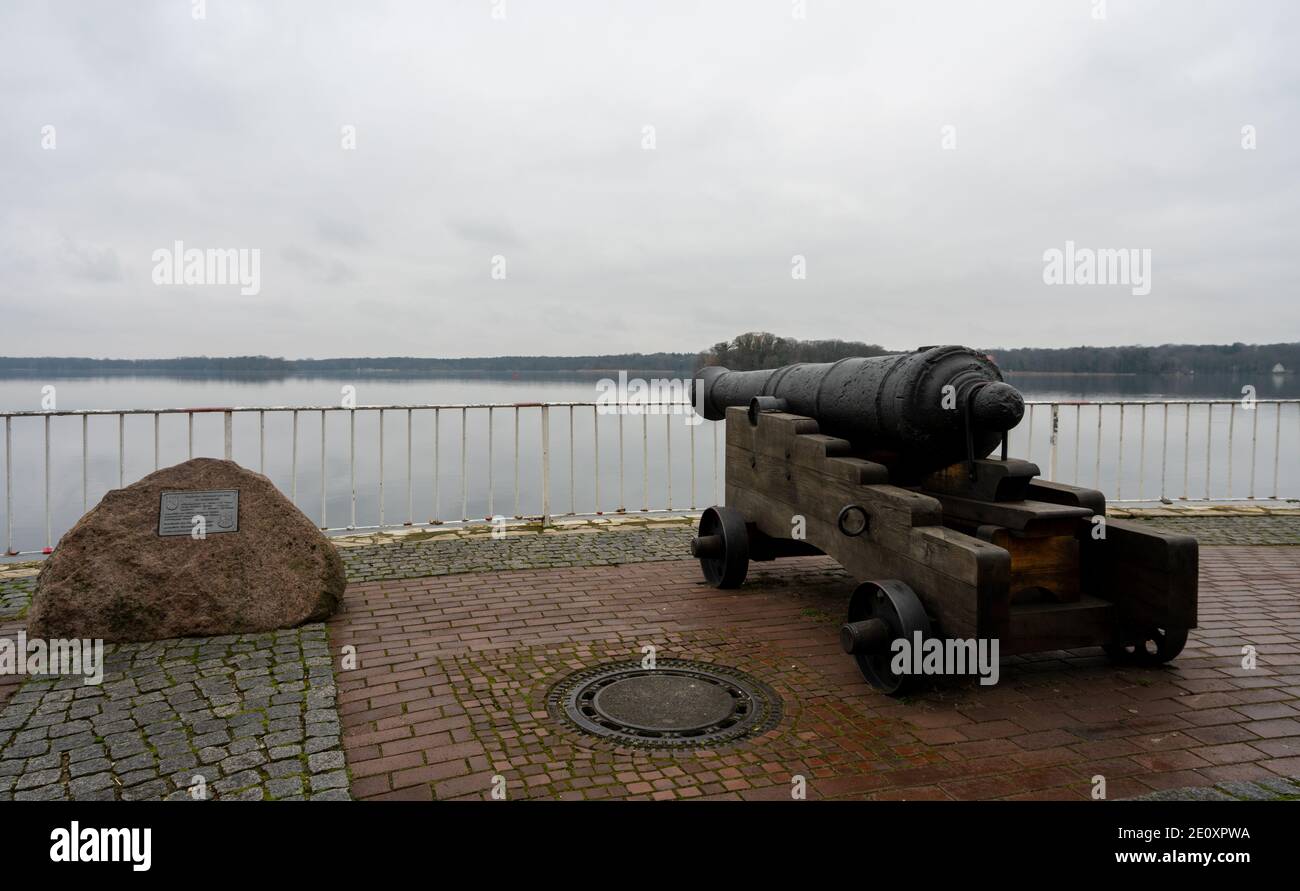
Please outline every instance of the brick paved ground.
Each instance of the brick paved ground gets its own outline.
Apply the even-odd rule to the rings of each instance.
[[[1200,629],[1173,667],[1117,670],[1095,649],[1006,660],[998,687],[947,684],[902,703],[872,692],[837,646],[836,631],[853,583],[830,561],[820,557],[761,565],[740,592],[719,592],[703,585],[693,561],[359,583],[349,588],[345,611],[331,623],[335,643],[356,645],[361,666],[338,677],[344,737],[356,797],[485,798],[495,775],[503,776],[509,797],[788,797],[792,775],[807,777],[809,797],[938,798],[1087,798],[1095,774],[1107,777],[1109,798],[1300,775],[1300,550],[1289,548],[1204,548]],[[647,753],[599,745],[552,722],[544,709],[546,690],[566,672],[601,661],[636,658],[644,644],[656,645],[659,656],[723,662],[749,672],[775,688],[785,701],[786,717],[774,732],[717,752]],[[1251,672],[1240,667],[1240,648],[1256,645],[1261,667]]]
[[[679,559],[692,535],[689,525],[490,538],[457,536],[343,548],[352,584],[345,613],[333,622],[335,651],[349,642],[360,650],[360,668],[342,673],[337,710],[320,625],[271,636],[193,640],[118,647],[104,688],[84,688],[77,680],[30,680],[0,714],[0,797],[176,796],[194,759],[217,797],[346,796],[335,717],[340,710],[356,797],[482,797],[494,776],[504,776],[509,797],[786,797],[792,773],[807,777],[810,797],[1083,797],[1095,772],[1108,776],[1109,797],[1291,797],[1297,790],[1279,778],[1300,775],[1300,548],[1203,548],[1202,626],[1173,668],[1116,671],[1094,650],[1009,661],[996,689],[948,685],[901,703],[873,693],[838,649],[834,634],[852,584],[829,560],[759,564],[744,590],[725,594],[699,584],[697,564]],[[660,656],[720,661],[750,671],[783,694],[787,715],[775,732],[721,751],[667,754],[619,750],[554,725],[543,707],[548,686],[569,671],[604,660],[639,658],[642,643],[656,644]],[[1277,545],[1300,539],[1298,517],[1151,519],[1214,544],[1250,538]],[[0,638],[20,631],[35,578],[0,577]],[[1236,667],[1246,641],[1260,648],[1261,668],[1251,673]],[[23,679],[0,676],[0,707]],[[550,571],[498,570],[541,565]]]

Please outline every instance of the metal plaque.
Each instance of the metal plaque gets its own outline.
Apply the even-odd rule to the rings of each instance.
[[[163,536],[192,535],[197,525],[207,534],[237,532],[239,528],[238,506],[239,490],[208,490],[204,491],[163,491],[161,499],[158,535]],[[195,524],[195,517],[203,517],[202,524]]]

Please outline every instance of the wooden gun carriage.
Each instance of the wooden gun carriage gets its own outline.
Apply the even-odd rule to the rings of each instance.
[[[869,682],[888,694],[904,692],[916,678],[891,666],[894,641],[932,638],[997,640],[1001,656],[1102,645],[1113,660],[1155,665],[1177,657],[1197,619],[1197,544],[1194,538],[1151,530],[1138,523],[1105,517],[1105,498],[1100,492],[1039,480],[1036,465],[1007,457],[997,458],[972,457],[921,474],[870,459],[846,439],[822,434],[815,419],[791,411],[783,398],[755,396],[749,407],[726,406],[726,506],[705,510],[692,548],[709,583],[723,589],[743,584],[749,561],[812,554],[829,555],[861,582],[853,594],[839,639]]]

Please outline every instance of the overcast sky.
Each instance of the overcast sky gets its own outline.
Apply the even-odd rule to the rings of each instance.
[[[754,328],[802,338],[845,337],[901,348],[945,342],[1003,346],[1300,340],[1300,3],[1106,0],[1056,0],[837,2],[783,0],[708,2],[461,0],[454,2],[209,1],[200,20],[190,0],[2,0],[0,17],[0,354],[146,357],[204,354],[461,356],[695,350]],[[154,252],[181,240],[187,247],[259,250],[261,292],[244,296],[237,285],[155,285]],[[1150,294],[1126,285],[1045,285],[1044,252],[1075,246],[1151,251]]]

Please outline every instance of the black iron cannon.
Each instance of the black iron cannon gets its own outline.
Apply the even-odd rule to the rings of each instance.
[[[1146,665],[1176,658],[1197,618],[1197,544],[1192,537],[1164,533],[1107,516],[1102,493],[1037,479],[1038,466],[1006,455],[1006,436],[1023,417],[1024,401],[988,358],[963,347],[941,345],[906,354],[743,372],[708,367],[700,373],[697,401],[707,419],[726,419],[726,505],[705,510],[692,549],[709,583],[723,589],[742,585],[750,561],[809,554],[828,554],[859,580],[839,639],[869,682],[887,693],[898,693],[917,681],[890,658],[899,641],[938,638],[954,641],[997,641],[1002,655],[1102,645],[1112,658]],[[1000,458],[987,457],[1002,442]]]
[[[795,364],[772,370],[738,372],[715,366],[703,368],[697,377],[702,390],[697,399],[707,420],[724,420],[727,407],[744,406],[752,412],[779,410],[816,419],[823,432],[848,439],[862,454],[906,476],[943,467],[962,459],[985,458],[1023,417],[1024,403],[1019,391],[1003,381],[1000,371],[987,357],[961,346],[936,346],[907,354],[845,359],[833,363]]]

